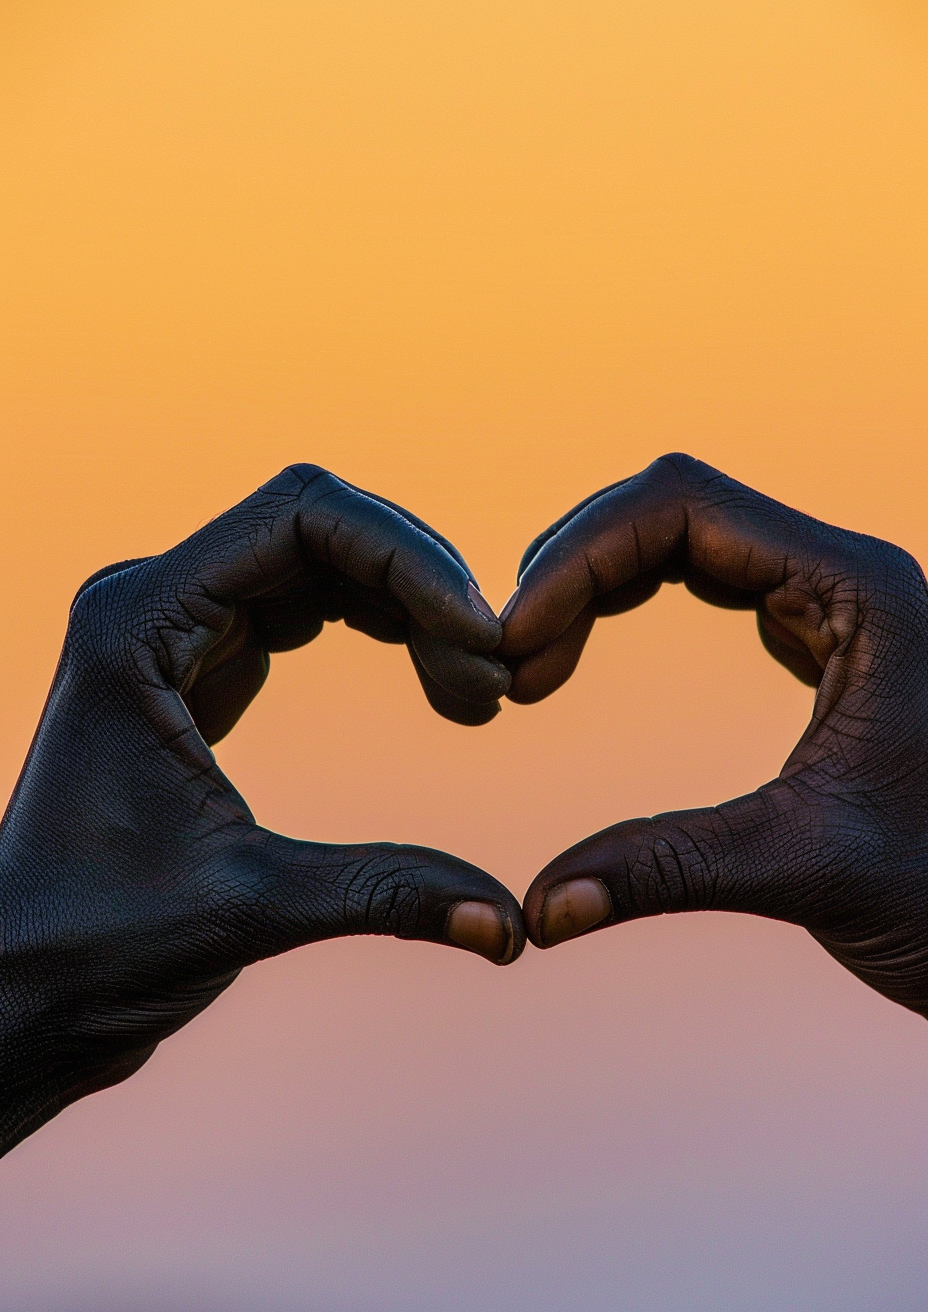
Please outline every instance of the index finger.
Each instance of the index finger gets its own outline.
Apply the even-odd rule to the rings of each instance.
[[[223,605],[250,600],[296,577],[308,563],[319,562],[331,566],[363,586],[385,590],[426,630],[470,651],[486,652],[498,645],[502,626],[475,588],[463,562],[451,554],[446,545],[401,510],[351,486],[317,466],[295,464],[160,558],[160,568],[176,579],[185,593],[198,593]]]
[[[697,594],[726,605],[754,606],[777,595],[768,617],[774,636],[801,643],[820,671],[838,642],[854,630],[859,618],[860,591],[854,585],[857,541],[869,541],[788,508],[685,454],[661,457],[641,473],[581,503],[539,547],[527,565],[514,598],[507,609],[500,653],[517,661],[532,661],[543,696],[571,672],[594,614],[626,609],[650,596],[665,579],[683,580]],[[547,652],[553,670],[542,674],[539,663]],[[837,580],[852,580],[843,591]],[[519,675],[513,689],[519,697]]]

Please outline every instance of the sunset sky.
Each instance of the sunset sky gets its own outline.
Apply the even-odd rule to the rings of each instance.
[[[928,562],[928,12],[918,0],[6,0],[0,20],[0,670],[0,783],[9,795],[40,712],[76,586],[102,563],[163,550],[294,460],[312,461],[405,505],[454,540],[499,608],[526,543],[577,500],[671,450],[685,450],[810,514],[897,541]],[[454,949],[365,938],[327,943],[254,967],[128,1083],[72,1107],[0,1163],[0,1307],[5,1312],[778,1312],[924,1312],[928,1299],[928,1026],[852,979],[799,929],[739,916],[702,914],[634,923],[498,969]],[[406,654],[334,625],[305,650],[274,658],[268,686],[216,755],[263,823],[304,838],[404,840],[445,848],[485,867],[520,894],[543,863],[586,834],[622,818],[721,801],[775,776],[809,716],[813,695],[762,652],[751,614],[712,610],[670,586],[643,610],[598,625],[576,677],[548,701],[470,730],[440,720],[425,704]]]

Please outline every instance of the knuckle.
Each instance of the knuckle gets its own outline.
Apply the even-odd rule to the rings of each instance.
[[[684,452],[677,451],[662,454],[655,462],[656,465],[669,465],[681,473],[686,473],[694,471],[702,467],[700,460]]]
[[[705,892],[711,881],[711,873],[715,863],[707,845],[703,844],[692,834],[680,829],[674,829],[658,837],[653,850],[653,862],[656,881],[656,890],[663,910],[683,910],[700,907],[704,904]]]
[[[885,572],[890,579],[904,584],[907,588],[916,587],[924,592],[926,585],[925,576],[921,566],[914,556],[902,547],[890,542],[879,540],[881,563]]]
[[[201,891],[201,905],[221,927],[225,939],[234,943],[237,959],[265,956],[302,943],[351,934],[391,934],[403,937],[414,936],[421,922],[424,885],[420,865],[411,849],[380,844],[346,849],[336,844],[296,844],[262,828],[237,826],[227,834],[233,844]]]
[[[709,843],[679,825],[657,824],[654,820],[636,823],[623,834],[628,899],[642,914],[647,915],[701,908],[711,896],[717,862]]]
[[[71,640],[78,638],[83,645],[95,649],[110,648],[113,636],[127,624],[131,606],[128,599],[128,591],[121,573],[100,572],[85,582],[78,591],[72,604],[69,617],[68,636]]]
[[[99,582],[117,572],[120,567],[116,565],[109,565],[97,570],[82,582],[75,592],[71,608],[73,613],[74,608],[81,597]]]
[[[153,558],[149,556],[128,559],[110,564],[99,569],[89,576],[79,587],[76,591],[72,603],[72,609],[82,595],[104,581],[118,574],[122,574],[138,566],[148,563]]]
[[[347,924],[358,926],[359,932],[401,935],[412,933],[419,922],[422,898],[422,880],[415,861],[406,849],[381,847],[359,857],[347,877],[344,888],[344,913]]]
[[[671,473],[687,488],[697,485],[705,481],[707,477],[717,473],[703,462],[685,452],[671,452],[663,455],[656,460],[651,468],[663,474]]]
[[[911,618],[918,614],[924,616],[928,607],[928,588],[922,568],[914,556],[903,548],[886,540],[842,531],[842,550],[837,553],[832,574],[840,580],[839,592],[844,592],[849,602],[852,596],[860,613],[872,609],[876,612],[903,612]]]
[[[296,462],[287,466],[257,490],[261,493],[284,499],[300,499],[312,486],[335,480],[335,476],[318,465],[305,462]]]
[[[91,577],[79,590],[71,607],[63,654],[72,670],[80,669],[94,678],[107,677],[125,686],[159,682],[168,666],[172,633],[164,608],[160,574],[143,574],[136,568],[111,569]]]
[[[644,473],[677,495],[683,501],[730,504],[733,499],[740,500],[753,495],[748,490],[714,467],[684,452],[672,452],[659,457]]]

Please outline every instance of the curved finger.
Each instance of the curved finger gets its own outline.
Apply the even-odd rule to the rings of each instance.
[[[419,657],[414,646],[410,644],[408,648],[413,665],[429,704],[436,712],[452,722],[465,726],[478,727],[487,723],[497,715],[501,708],[498,700],[486,701],[475,701],[450,691],[435,679]]]
[[[194,579],[214,597],[229,602],[250,599],[299,574],[306,562],[317,562],[335,569],[356,584],[385,591],[427,630],[474,651],[490,651],[499,642],[501,624],[473,584],[467,570],[438,541],[399,512],[313,465],[291,466],[248,499],[211,523],[169,554],[190,567]]]
[[[512,661],[512,682],[507,694],[510,700],[520,704],[531,704],[546,698],[570,678],[576,668],[597,616],[593,605],[588,605],[571,623],[566,630],[540,651],[532,653],[523,659]]]
[[[499,621],[474,584],[468,570],[445,545],[403,513],[313,466],[293,466],[173,549],[139,567],[135,587],[146,627],[155,631],[145,637],[167,682],[184,691],[198,680],[207,651],[223,641],[241,605],[254,612],[256,633],[271,650],[293,647],[318,632],[319,618],[342,618],[389,641],[402,641],[409,623],[466,653],[487,654],[498,644],[502,629]],[[460,662],[463,684],[454,692],[468,698],[467,662]]]
[[[523,554],[517,572],[517,583],[520,582],[525,572],[543,546],[580,512],[601,496],[628,482],[630,478],[626,477],[587,496],[555,521],[531,542]]]
[[[430,632],[414,622],[410,622],[408,638],[409,645],[432,678],[448,692],[472,702],[495,702],[509,690],[512,676],[506,666],[491,656],[479,655],[465,650]]]
[[[476,585],[476,578],[462,554],[452,542],[426,522],[404,507],[379,494],[364,490],[357,486],[346,482],[347,486],[363,495],[370,497],[403,517],[412,525],[430,537],[454,558]]]
[[[223,739],[234,728],[244,711],[262,688],[269,674],[269,658],[263,646],[250,638],[235,651],[197,679],[183,699],[200,735],[209,746],[213,746]]]
[[[601,492],[584,503],[541,548],[525,572],[505,619],[505,635],[499,651],[521,657],[554,641],[581,610],[647,574],[682,580],[690,570],[751,597],[783,582],[788,551],[796,534],[788,519],[795,514],[686,455],[666,455],[632,478]]]
[[[668,458],[661,459],[640,474],[593,495],[556,523],[533,555],[503,613],[504,635],[498,652],[506,659],[520,659],[542,650],[558,639],[584,610],[643,574],[656,569],[677,552],[686,528],[685,507],[681,504],[680,481]],[[649,541],[642,544],[641,529],[646,527]],[[652,541],[661,547],[659,554],[649,549]]]
[[[821,666],[857,619],[858,597],[836,591],[836,581],[854,571],[853,537],[769,499],[689,456],[664,456],[639,475],[594,497],[549,538],[528,567],[506,618],[502,653],[520,657],[542,648],[559,636],[584,607],[650,572],[685,581],[707,599],[750,606],[766,594],[771,612],[803,641]]]

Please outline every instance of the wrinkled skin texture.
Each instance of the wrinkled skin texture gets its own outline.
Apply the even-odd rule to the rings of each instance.
[[[430,703],[451,719],[476,725],[492,718],[509,683],[508,671],[490,655],[502,632],[457,552],[420,520],[311,466],[294,466],[171,551],[149,559],[112,566],[90,579],[75,599],[62,656],[42,719],[0,833],[0,1150],[6,1150],[73,1100],[132,1075],[163,1040],[207,1006],[249,963],[315,940],[369,932],[466,946],[502,963],[516,958],[525,943],[518,904],[496,880],[461,860],[429,849],[390,845],[338,846],[296,841],[260,828],[208,749],[234,725],[264,682],[270,655],[314,639],[326,621],[340,619],[382,641],[407,643]]]
[[[626,821],[584,840],[552,861],[535,879],[524,902],[525,921],[532,941],[543,947],[604,926],[665,912],[712,909],[754,913],[803,925],[837,960],[877,991],[928,1018],[928,593],[923,572],[909,554],[887,542],[827,525],[774,502],[688,456],[674,455],[591,497],[536,539],[523,558],[519,588],[504,612],[504,658],[514,672],[510,698],[529,703],[549,695],[572,674],[596,617],[619,614],[649,599],[665,581],[683,581],[694,594],[716,605],[755,609],[762,641],[774,657],[817,691],[811,722],[777,778],[753,793],[714,807]]]

